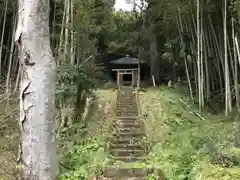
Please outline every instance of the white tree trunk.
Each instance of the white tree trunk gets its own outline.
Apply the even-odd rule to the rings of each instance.
[[[20,118],[19,122],[21,133],[21,139],[18,162],[19,162],[22,168],[20,179],[29,180],[53,180],[57,178],[58,172],[58,165],[55,140],[54,104],[56,65],[50,47],[49,24],[49,0],[18,0],[19,5],[18,20],[15,41],[18,44],[20,61],[22,65],[21,69],[22,73],[20,84]]]
[[[197,61],[198,77],[198,91],[199,107],[199,112],[202,113],[202,105],[201,90],[201,70],[200,55],[200,2],[201,1],[197,0]]]

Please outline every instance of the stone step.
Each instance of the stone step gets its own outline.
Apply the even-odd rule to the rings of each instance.
[[[116,107],[121,107],[125,106],[130,107],[135,107],[136,108],[137,107],[137,103],[134,101],[132,101],[129,105],[129,102],[118,102],[116,103]]]
[[[126,157],[125,156],[121,157],[117,157],[111,156],[111,158],[117,161],[121,161],[126,163],[129,162],[139,162],[144,161],[144,157],[138,157],[134,156],[136,157],[132,156]]]
[[[121,149],[113,148],[115,149],[111,149],[109,150],[112,155],[115,156],[121,156],[119,157],[128,156],[135,156],[139,157],[143,156],[145,152],[144,151],[143,149]]]
[[[140,127],[141,122],[138,120],[119,120],[115,121],[114,125],[115,124],[120,127],[127,127],[125,126],[132,127],[136,127],[134,126],[139,125]]]
[[[117,116],[117,118],[115,122],[136,122],[138,123],[142,122],[138,120],[138,116],[134,116],[136,115],[132,116],[129,116],[129,118],[126,116]],[[127,118],[122,118],[122,117],[126,117]]]
[[[133,132],[134,133],[138,133],[138,132],[142,134],[143,133],[144,134],[143,130],[139,128],[133,128],[135,127],[130,128],[126,128],[120,127],[119,128],[115,128],[118,134],[119,133],[128,133]]]
[[[136,100],[126,100],[128,101],[124,100],[118,100],[116,104],[117,105],[132,105],[137,106],[137,104]]]
[[[116,124],[120,124],[118,125],[127,124],[133,124],[133,125],[137,124],[141,124],[143,123],[139,120],[135,119],[118,119],[113,123]],[[120,116],[116,118],[122,117]]]
[[[135,112],[116,112],[115,115],[119,115],[116,117],[120,118],[118,117],[123,117],[123,116],[127,117],[128,116],[133,117],[135,117],[133,116],[138,117],[138,113],[137,112],[133,113]],[[132,119],[131,117],[130,119]]]
[[[115,160],[117,160],[117,158],[123,159],[124,160],[120,160],[118,161],[128,162],[132,162],[137,161],[137,162],[141,160],[135,160],[138,159],[143,159],[143,155],[141,154],[132,154],[128,153],[127,155],[127,153],[123,154],[118,154],[114,153],[114,154],[110,152],[111,153],[109,153],[111,157]]]
[[[134,103],[129,104],[126,103],[122,104],[118,104],[116,105],[116,109],[122,109],[123,107],[123,109],[127,108],[132,109],[138,109],[137,104],[132,104]]]
[[[116,109],[136,109],[137,110],[138,109],[137,105],[131,104],[123,104],[119,105],[116,105]]]
[[[141,139],[143,138],[138,138],[140,137],[136,138],[116,138],[111,140],[111,143],[118,145],[121,144],[127,145],[136,144],[140,144],[141,143]]]
[[[134,119],[118,119],[114,122],[117,124],[131,123],[134,124],[140,124],[141,122],[141,121]]]
[[[140,136],[130,136],[132,137],[124,136],[120,137],[122,136],[112,136],[115,140],[119,140],[132,141],[138,141],[142,139],[144,137]]]
[[[136,97],[135,96],[123,97],[125,96],[120,96],[116,99],[119,101],[131,101],[136,100]]]
[[[115,137],[126,138],[139,137],[143,137],[144,135],[144,133],[142,132],[122,132],[118,133],[114,133],[113,136]]]
[[[119,106],[121,107],[123,106],[132,107],[138,107],[137,104],[138,103],[134,100],[135,101],[119,101],[116,103],[116,107],[120,107]]]
[[[127,110],[131,112],[133,111],[136,112],[137,111],[138,113],[138,108],[132,107],[128,106],[130,107],[125,107],[127,106],[123,107],[118,107],[117,106],[116,111],[126,111]]]
[[[128,107],[123,107],[125,108],[121,107],[117,107],[116,109],[116,113],[118,111],[125,111],[134,112],[138,112],[138,108]]]
[[[137,97],[134,95],[118,95],[118,99],[135,99]]]
[[[138,110],[124,109],[118,109],[114,112],[119,113],[131,113],[138,114]]]
[[[118,98],[123,98],[121,99],[130,98],[135,98],[137,96],[134,94],[118,94]]]
[[[118,117],[123,116],[138,116],[138,113],[134,113],[120,112],[116,112],[116,114],[114,114]]]
[[[138,107],[137,104],[137,102],[135,101],[119,101],[116,103],[116,107],[120,106],[120,107],[124,106],[131,107]]]
[[[119,121],[115,122],[115,123],[113,127],[117,130],[115,131],[122,131],[119,129],[125,129],[125,133],[126,131],[126,129],[131,129],[131,131],[135,131],[134,130],[138,132],[140,131],[141,132],[143,130],[141,126],[140,122],[132,121]],[[136,130],[138,129],[139,131]]]
[[[125,105],[129,106],[132,105],[137,106],[137,103],[135,99],[133,100],[118,100],[116,104],[117,105]]]
[[[122,105],[129,106],[133,106],[137,107],[137,104],[135,100],[131,101],[118,101],[116,104],[116,106],[124,106]]]
[[[110,148],[115,149],[120,149],[124,148],[133,149],[144,149],[143,145],[139,144],[116,144],[110,143],[109,146],[109,150]]]
[[[118,116],[116,121],[122,121],[120,122],[127,121],[136,121],[140,122],[138,116],[134,115],[132,116]]]
[[[141,129],[142,127],[140,123],[130,122],[126,122],[126,121],[123,123],[118,123],[116,122],[112,125],[116,128],[137,128]]]
[[[121,116],[119,117],[117,118],[119,119],[138,119],[138,116]]]
[[[118,94],[118,98],[123,98],[121,99],[129,98],[133,98],[137,96],[134,94]]]
[[[133,109],[129,107],[130,108],[118,108],[114,111],[117,112],[138,112],[138,109]]]
[[[130,115],[125,115],[127,116],[131,116],[132,113],[133,114],[135,115],[133,116],[138,116],[138,111],[133,110],[135,111],[133,111],[121,109],[120,110],[116,110],[115,113],[118,114],[130,114]]]
[[[151,174],[153,174],[154,170],[149,168],[150,169],[136,168],[106,168],[103,175],[104,175],[104,177],[112,178],[119,177],[117,178],[136,177],[146,177]]]

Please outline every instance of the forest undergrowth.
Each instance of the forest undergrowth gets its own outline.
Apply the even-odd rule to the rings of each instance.
[[[207,112],[201,116],[198,113],[197,106],[190,102],[190,99],[177,89],[163,87],[159,88],[151,88],[140,92],[141,115],[144,122],[147,135],[145,139],[145,143],[148,144],[149,150],[148,159],[146,163],[152,166],[158,167],[162,169],[169,180],[236,180],[240,179],[240,132],[239,128],[240,123],[238,119],[230,116],[228,118],[224,117],[224,114],[211,114]]]
[[[76,124],[74,128],[80,129],[77,139],[71,140],[63,143],[64,145],[60,148],[60,153],[62,169],[62,174],[59,179],[62,180],[78,180],[79,178],[86,179],[90,177],[98,176],[102,175],[103,168],[107,164],[108,160],[107,156],[106,147],[110,132],[109,131],[111,125],[114,119],[114,109],[116,101],[116,91],[110,90],[97,90],[97,100],[91,108],[88,117],[84,122],[80,122]]]
[[[108,137],[110,126],[114,117],[114,108],[116,100],[116,91],[110,90],[98,90],[96,93],[96,99],[90,107],[88,113],[87,118],[83,121],[80,120],[74,123],[67,131],[63,131],[57,141],[59,158],[60,160],[61,174],[59,178],[61,180],[77,180],[80,178],[86,179],[89,177],[98,175],[102,172],[105,162],[107,162],[107,155],[105,150],[106,142]],[[16,179],[16,175],[18,169],[16,161],[17,157],[19,135],[17,119],[19,115],[18,106],[18,97],[11,97],[1,101],[0,109],[0,161],[1,165],[0,170],[0,180],[11,180]]]
[[[111,134],[111,125],[114,119],[114,109],[116,101],[116,91],[108,90],[98,90],[96,94],[98,98],[94,102],[86,119],[73,124],[70,130],[75,133],[73,137],[64,131],[58,141],[58,146],[61,168],[61,173],[60,180],[73,180],[81,178],[86,179],[92,176],[101,175],[104,167],[110,163],[114,166],[118,167],[153,167],[160,168],[169,180],[235,180],[240,179],[240,138],[239,121],[234,117],[224,117],[224,114],[211,114],[207,112],[200,117],[197,113],[197,105],[194,105],[181,91],[171,88],[161,87],[159,88],[149,88],[139,92],[139,99],[141,110],[140,116],[145,125],[146,136],[144,142],[149,153],[147,157],[147,161],[143,163],[136,163],[122,164],[118,162],[112,162],[108,159],[106,149],[107,141]],[[18,136],[16,119],[17,113],[12,113],[17,106],[17,98],[13,98],[9,103],[9,108],[6,112],[5,106],[1,106],[1,125],[0,162],[2,165],[0,169],[1,176],[1,180],[9,180],[13,178],[17,171],[15,160],[16,159],[17,141]]]
[[[6,95],[0,97],[0,165],[1,163],[0,170],[0,180],[11,180],[15,178],[16,180],[17,166],[16,162],[17,156],[17,151],[19,136],[18,126],[17,119],[19,115],[18,104],[18,98],[14,95],[7,98]],[[5,93],[0,93],[1,95]]]

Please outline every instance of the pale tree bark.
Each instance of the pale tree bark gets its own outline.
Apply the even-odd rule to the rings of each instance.
[[[238,115],[240,115],[239,111],[240,112],[239,96],[238,77],[238,68],[237,53],[236,48],[235,41],[234,37],[235,38],[234,20],[233,18],[231,19],[232,23],[232,36],[233,46],[232,44],[233,49],[234,69],[234,80],[235,92],[236,100],[236,104]]]
[[[227,116],[230,111],[230,95],[231,97],[230,91],[229,74],[228,56],[227,51],[227,0],[224,0],[224,17],[223,21],[224,35],[224,54],[225,70],[225,115]]]
[[[21,167],[20,179],[27,180],[53,180],[57,178],[58,172],[58,166],[55,139],[54,104],[56,65],[50,47],[49,24],[49,0],[18,0],[19,6],[18,17],[18,21],[15,40],[19,49],[19,55],[21,67],[20,96],[20,118],[19,122],[21,135],[21,140],[18,161]]]
[[[189,73],[187,61],[187,56],[188,55],[184,54],[184,61],[186,74],[188,82],[190,94],[192,100],[194,100],[192,89],[192,87]],[[178,25],[179,34],[182,44],[183,42],[182,32],[184,31],[183,27],[180,13],[180,9],[178,7],[178,18],[179,18],[178,22],[179,20]]]
[[[64,32],[65,28],[64,28],[66,16],[66,11],[67,1],[65,0],[64,5],[64,10],[62,20],[61,30],[59,44],[58,51],[58,55],[57,53],[58,57],[58,60],[57,65],[58,65],[62,62],[59,62],[63,59],[59,58],[59,57],[61,54],[62,50],[62,46],[64,39]]]
[[[199,112],[202,113],[202,105],[201,90],[201,71],[200,73],[201,68],[199,67],[201,67],[200,60],[200,4],[199,0],[197,0],[197,60],[198,76],[198,91],[199,107]]]
[[[70,9],[70,13],[71,17],[70,15],[71,23],[71,37],[70,50],[71,64],[74,65],[75,63],[75,59],[74,44],[74,33],[73,29],[74,25],[73,27],[74,23],[73,25],[74,22],[73,19],[74,21],[73,16],[73,0],[71,0]]]
[[[156,81],[156,83],[159,83],[159,75],[158,58],[157,43],[157,39],[155,34],[152,29],[150,43],[150,74],[151,72],[150,77],[154,76],[154,77]]]
[[[67,2],[66,16],[65,29],[65,38],[64,53],[65,57],[64,55],[64,61],[65,63],[69,61],[67,60],[70,58],[68,58],[70,54],[69,53],[69,28],[70,12],[70,4],[69,0],[66,0]]]

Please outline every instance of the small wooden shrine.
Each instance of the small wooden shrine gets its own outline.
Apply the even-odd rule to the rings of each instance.
[[[131,86],[135,86],[139,87],[140,81],[140,60],[136,58],[133,58],[128,55],[125,56],[125,57],[115,60],[111,61],[110,63],[117,65],[118,65],[119,68],[115,68],[111,70],[115,72],[116,72],[117,82],[118,87],[121,86],[129,85]],[[124,76],[127,76],[125,75],[131,76],[131,80],[124,80]]]

